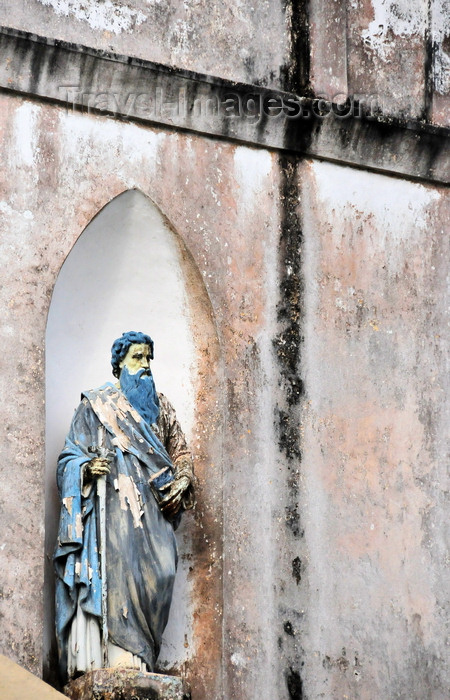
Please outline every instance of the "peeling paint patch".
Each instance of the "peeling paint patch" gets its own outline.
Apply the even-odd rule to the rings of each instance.
[[[14,214],[14,211],[10,205],[5,201],[0,201],[0,213],[7,215],[11,215]]]
[[[105,425],[110,428],[110,432],[116,436],[112,441],[113,444],[117,446],[123,451],[129,450],[130,446],[130,440],[120,427],[118,423],[118,412],[116,412],[110,402],[102,401],[101,397],[97,396],[92,402],[92,407]],[[125,413],[122,408],[121,418],[125,418]],[[130,410],[131,415],[135,416]],[[118,409],[120,407],[118,401]]]
[[[440,199],[440,193],[420,184],[397,180],[395,191],[389,178],[375,176],[370,173],[346,168],[345,172],[328,163],[314,163],[313,168],[319,188],[321,203],[329,213],[333,236],[336,242],[341,241],[342,231],[337,222],[342,212],[350,219],[361,219],[365,212],[370,212],[370,218],[376,226],[377,237],[372,244],[378,248],[384,249],[397,247],[401,252],[401,246],[411,238],[409,228],[404,225],[406,213],[414,221],[416,229],[426,231],[429,221],[429,209],[432,204]],[[388,261],[391,268],[395,265],[403,264],[403,257],[391,254]]]
[[[118,486],[121,509],[125,511],[129,509],[133,518],[133,524],[135,528],[139,527],[142,528],[141,516],[143,515],[142,505],[140,495],[132,477],[119,473],[118,478]]]
[[[440,0],[440,2],[434,2],[432,6],[432,23],[431,32],[434,50],[434,89],[441,94],[446,95],[450,90],[450,0]]]
[[[362,38],[365,44],[374,50],[381,58],[386,59],[388,54],[395,48],[395,41],[397,36],[410,37],[417,35],[424,35],[427,23],[427,5],[421,0],[372,0],[374,18],[366,30],[362,32]]]
[[[104,0],[104,2],[98,2],[98,0],[37,0],[43,5],[52,8],[58,16],[73,17],[77,20],[87,22],[93,30],[108,31],[118,34],[128,31],[141,24],[147,20],[147,16],[143,13],[139,11],[118,3],[111,0]]]
[[[62,500],[63,504],[67,510],[70,516],[72,513],[72,507],[73,497],[67,497]]]
[[[258,197],[267,190],[264,186],[264,179],[271,173],[272,162],[270,153],[266,151],[253,149],[246,147],[237,147],[234,156],[234,165],[236,176],[239,186],[240,200],[245,211],[251,212],[258,203]]]
[[[16,111],[14,122],[14,129],[15,141],[13,157],[17,167],[21,165],[29,167],[33,166],[38,151],[37,146],[37,137],[38,131],[36,128],[36,118],[41,108],[29,102],[24,102]]]
[[[231,656],[230,659],[233,666],[240,668],[246,668],[247,664],[246,660],[242,654],[238,652],[234,652]]]

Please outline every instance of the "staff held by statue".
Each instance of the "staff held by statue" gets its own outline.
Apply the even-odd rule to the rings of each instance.
[[[106,564],[106,473],[97,478],[97,488],[98,510],[99,529],[101,592],[102,630],[102,653],[103,667],[107,668],[109,666],[108,653],[108,630],[107,607],[107,587]],[[97,430],[97,446],[91,446],[88,448],[89,452],[96,455],[98,459],[103,460],[106,464],[114,454],[114,452],[105,447],[105,428],[101,423]]]

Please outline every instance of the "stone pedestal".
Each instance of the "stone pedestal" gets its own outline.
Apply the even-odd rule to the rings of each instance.
[[[91,671],[67,684],[64,689],[64,694],[73,700],[189,700],[190,695],[181,679],[176,677],[153,673],[146,673],[128,669],[117,669],[109,668]]]

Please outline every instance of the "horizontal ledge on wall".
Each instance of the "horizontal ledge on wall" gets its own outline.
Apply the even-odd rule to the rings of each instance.
[[[9,28],[0,27],[0,89],[64,105],[69,110],[112,116],[119,119],[185,130],[265,148],[280,150],[415,179],[448,184],[450,180],[449,129],[418,122],[403,122],[384,116],[369,98],[358,100],[349,97],[343,104],[322,98],[306,98],[282,91],[230,81],[61,41],[41,37]]]

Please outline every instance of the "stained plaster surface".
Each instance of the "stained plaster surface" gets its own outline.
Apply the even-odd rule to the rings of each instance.
[[[433,0],[427,3],[422,0],[325,0],[311,0],[307,4],[305,26],[297,26],[300,9],[296,2],[246,2],[239,0],[222,4],[188,0],[182,3],[170,0],[1,0],[0,5],[0,24],[45,36],[81,44],[246,83],[303,91],[299,54],[310,56],[310,84],[314,93],[338,102],[350,94],[388,115],[411,119],[424,119],[442,126],[449,125],[450,83],[450,17],[449,0]]]
[[[117,118],[189,130],[198,133],[276,149],[281,149],[372,169],[440,182],[450,182],[450,159],[447,152],[447,132],[417,120],[407,125],[380,114],[375,120],[367,104],[334,105],[323,99],[302,99],[301,113],[292,119],[282,111],[289,105],[300,108],[296,97],[273,89],[231,83],[220,79],[168,68],[78,45],[69,44],[6,28],[0,30],[0,85],[8,91],[52,101],[85,112],[112,114]],[[245,105],[250,91],[256,112],[252,115],[238,109],[238,104]],[[230,116],[223,107],[230,99],[230,89],[236,101],[236,111]],[[275,108],[281,113],[270,116],[269,104],[275,101],[285,106]]]
[[[301,187],[304,217],[304,274],[305,278],[304,361],[305,398],[301,419],[304,458],[301,485],[301,506],[308,562],[303,593],[306,613],[301,633],[306,661],[304,679],[305,697],[396,698],[446,698],[449,683],[445,629],[449,587],[448,564],[446,560],[447,524],[449,409],[448,346],[449,342],[448,243],[450,204],[449,192],[325,164],[309,163],[303,172]]]
[[[276,155],[260,150],[78,114],[4,95],[0,96],[1,150],[1,260],[3,269],[0,376],[3,395],[12,398],[3,404],[0,568],[2,581],[2,651],[39,675],[42,661],[44,418],[43,358],[46,316],[58,270],[82,231],[103,206],[126,189],[138,188],[160,208],[189,250],[210,301],[223,364],[211,339],[202,350],[194,447],[201,487],[192,533],[193,596],[189,602],[195,645],[184,670],[198,698],[299,698],[303,687],[306,697],[402,697],[405,688],[409,698],[444,697],[442,594],[446,590],[443,563],[443,493],[444,399],[447,390],[443,351],[447,321],[444,283],[449,202],[441,190],[332,165],[300,163],[289,182],[281,182]],[[297,345],[302,336],[303,398],[280,411],[284,394],[296,386],[287,372],[279,372],[284,343]],[[296,328],[300,309],[301,333],[279,336],[280,319]],[[208,327],[199,308],[198,337]],[[193,303],[200,287],[192,280]]]
[[[52,0],[1,0],[0,5],[0,24],[43,35],[183,68],[228,78],[232,80],[279,86],[281,69],[288,60],[289,42],[289,16],[283,5],[265,0],[257,2],[234,0],[225,4],[198,0],[179,2],[174,0]]]
[[[43,353],[46,316],[54,283],[61,265],[83,229],[105,204],[126,189],[137,187],[162,210],[189,249],[209,297],[224,359],[225,381],[221,379],[213,342],[203,349],[196,423],[193,432],[193,447],[201,488],[192,531],[194,546],[191,562],[194,592],[189,604],[196,644],[190,666],[183,667],[199,698],[220,698],[222,595],[239,608],[236,632],[245,654],[246,686],[255,682],[260,692],[277,682],[275,640],[267,635],[268,618],[275,615],[270,603],[272,571],[253,555],[275,547],[271,510],[262,504],[269,498],[273,466],[272,410],[268,395],[272,370],[269,325],[273,322],[276,288],[277,209],[275,191],[277,176],[274,158],[269,153],[180,134],[160,132],[103,118],[91,118],[5,96],[1,97],[2,149],[2,263],[4,267],[1,380],[3,394],[16,397],[4,407],[2,446],[2,546],[0,550],[3,591],[3,651],[39,674],[42,661],[42,618],[44,411]],[[226,582],[222,588],[221,574],[222,500],[227,516]],[[223,424],[226,442],[223,483],[218,471],[222,456],[218,435]],[[198,336],[204,336],[203,309],[197,310]],[[228,657],[235,652],[235,638],[226,645]],[[233,490],[235,473],[242,482],[240,492]],[[195,302],[197,280],[192,280],[192,295]],[[20,509],[16,489],[20,482]]]
[[[418,0],[351,0],[343,2],[328,0],[324,3],[315,1],[310,3],[311,77],[313,92],[329,97],[351,94],[382,109],[383,113],[407,118],[426,119],[443,126],[448,126],[450,117],[449,108],[450,55],[449,51],[450,11],[448,0],[433,0],[428,3]]]

